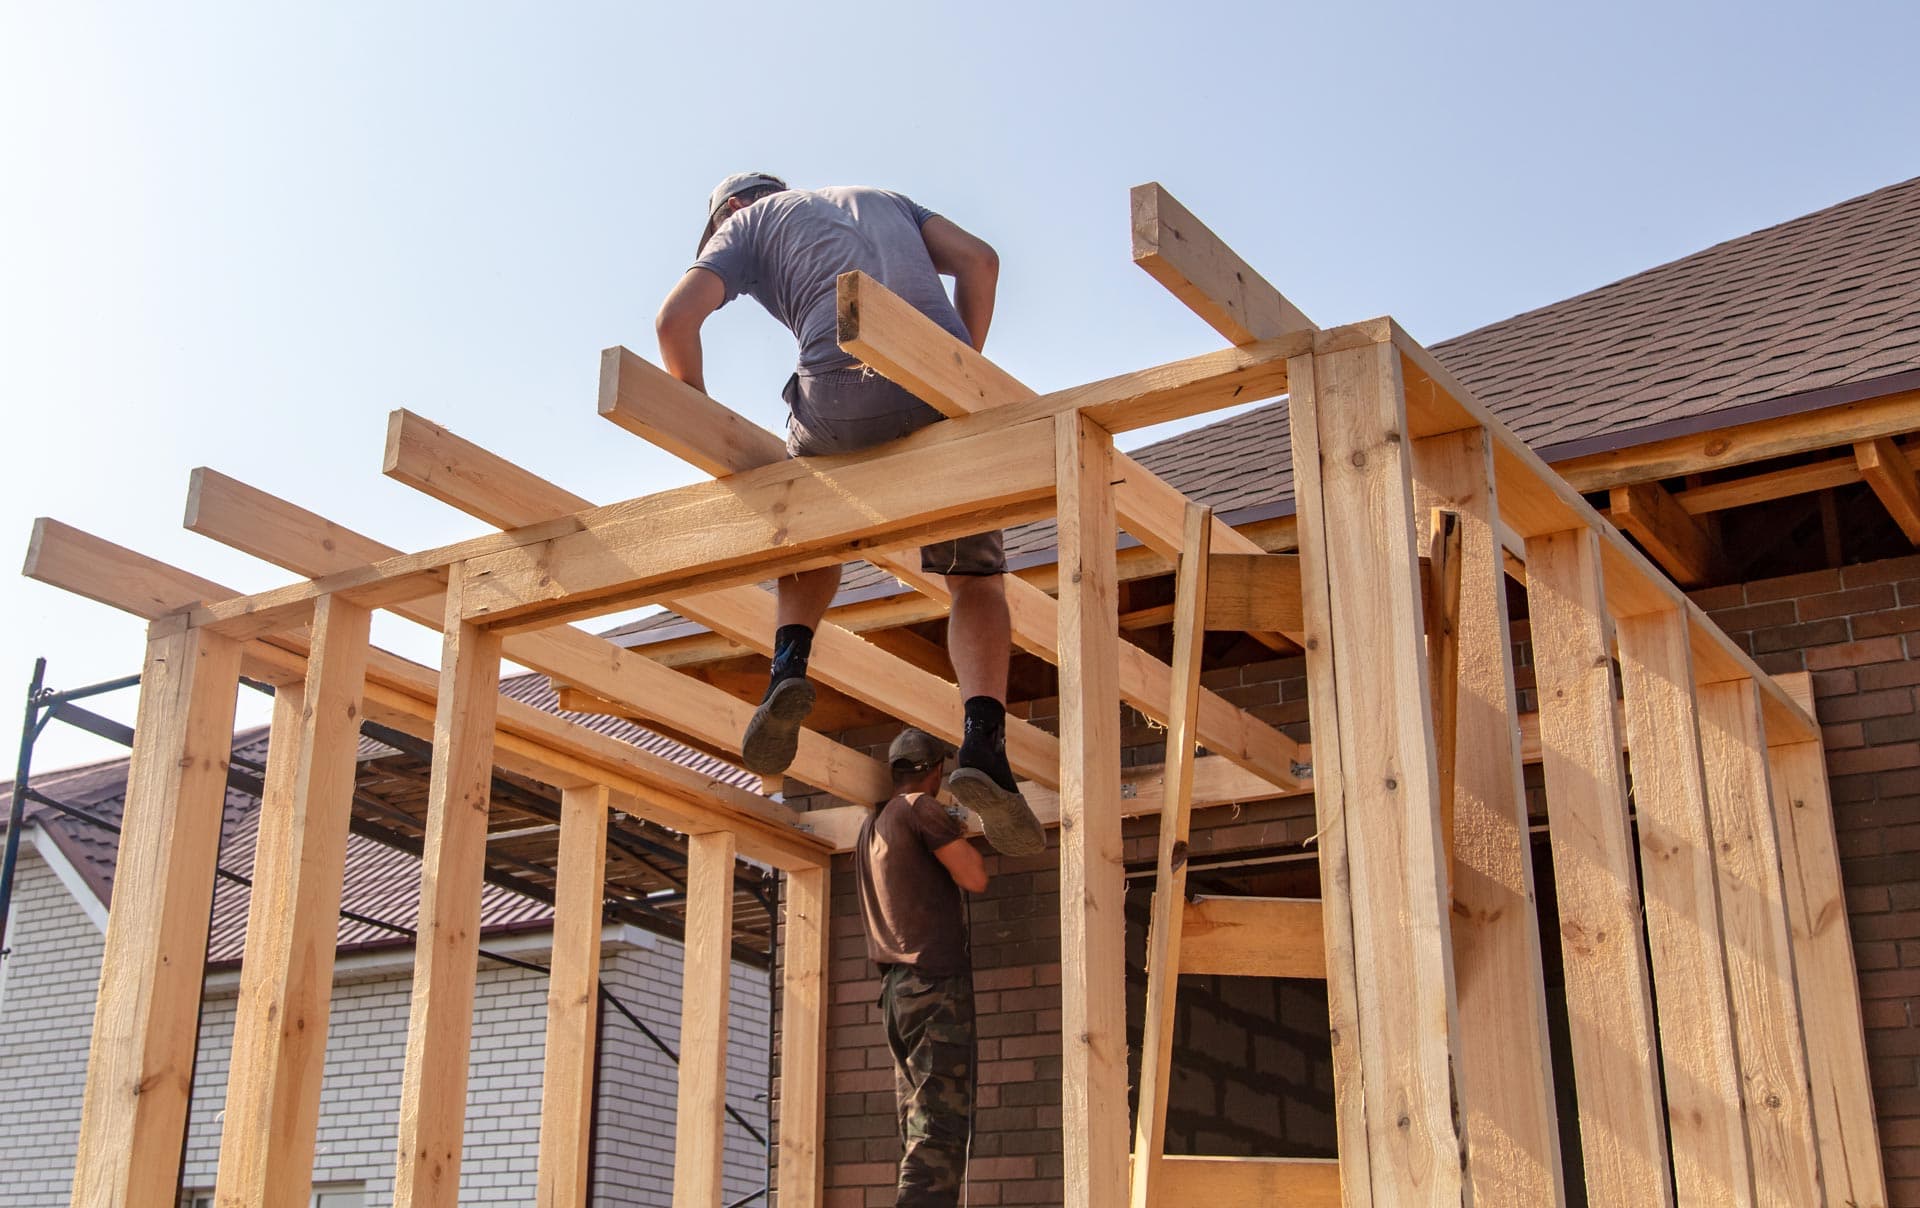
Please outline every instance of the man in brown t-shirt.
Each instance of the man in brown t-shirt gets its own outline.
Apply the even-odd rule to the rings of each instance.
[[[970,1139],[976,1045],[971,961],[964,894],[982,892],[989,881],[983,858],[967,836],[967,826],[936,799],[948,748],[930,735],[910,727],[893,740],[889,753],[895,795],[864,821],[853,854],[869,954],[882,973],[881,1005],[895,1071],[898,1130],[902,1146],[896,1204],[904,1208],[947,1208],[958,1203]]]

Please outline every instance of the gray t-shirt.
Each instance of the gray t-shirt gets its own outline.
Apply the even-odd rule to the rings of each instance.
[[[723,222],[693,266],[714,272],[724,284],[727,302],[746,292],[794,334],[800,346],[798,372],[807,376],[857,363],[836,342],[835,281],[841,273],[860,269],[956,337],[970,343],[970,338],[944,288],[920,231],[933,212],[897,193],[866,187],[830,187],[812,191],[790,190],[768,196]]]

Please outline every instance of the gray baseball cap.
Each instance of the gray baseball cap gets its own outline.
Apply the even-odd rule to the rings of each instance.
[[[786,182],[774,175],[759,172],[735,173],[727,177],[712,191],[708,206],[708,219],[696,251],[698,255],[714,232],[727,201],[746,190],[768,185],[783,191],[788,188]]]
[[[901,731],[889,746],[888,761],[893,769],[905,771],[924,771],[942,763],[951,752],[952,748],[924,731],[909,727]]]

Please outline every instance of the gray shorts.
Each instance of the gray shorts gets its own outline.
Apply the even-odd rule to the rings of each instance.
[[[790,411],[787,451],[790,457],[835,455],[862,451],[897,440],[943,418],[942,414],[888,379],[865,367],[852,367],[790,378],[782,393]],[[1006,573],[1002,531],[996,530],[922,547],[922,572],[946,575],[984,576]]]

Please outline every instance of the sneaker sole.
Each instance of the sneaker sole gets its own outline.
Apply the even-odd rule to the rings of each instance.
[[[946,782],[948,789],[959,802],[980,817],[985,836],[994,850],[1009,856],[1027,856],[1040,853],[1046,846],[1045,830],[1021,794],[1003,789],[986,773],[977,769],[962,767],[950,774]]]
[[[750,771],[763,775],[774,775],[785,771],[796,756],[801,725],[812,709],[816,696],[814,686],[805,679],[787,679],[776,686],[750,719],[742,743],[743,765]]]

